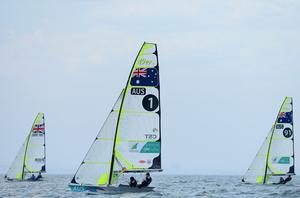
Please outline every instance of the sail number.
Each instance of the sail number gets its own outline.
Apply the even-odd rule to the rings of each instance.
[[[145,110],[150,111],[155,111],[153,110],[157,109],[159,103],[158,99],[155,95],[151,94],[147,95],[143,98],[142,103],[143,106]]]
[[[289,138],[293,135],[293,131],[289,128],[285,128],[283,131],[283,133],[284,137]]]

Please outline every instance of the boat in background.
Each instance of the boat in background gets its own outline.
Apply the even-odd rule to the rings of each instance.
[[[161,121],[159,68],[156,44],[150,43],[144,43],[139,52],[132,68],[127,82],[125,87],[122,91],[97,136],[78,169],[69,185],[72,191],[88,191],[88,193],[113,193],[136,192],[145,192],[152,191],[154,187],[149,187],[135,188],[128,185],[117,185],[118,178],[125,173],[141,173],[161,171]]]
[[[5,176],[6,180],[20,180],[18,181],[24,180],[37,181],[42,177],[41,174],[46,172],[46,164],[45,141],[45,122],[43,113],[38,113],[35,119],[30,131],[16,157]]]
[[[259,150],[249,168],[243,178],[242,181],[246,183],[267,184],[282,184],[287,182],[287,178],[291,179],[291,176],[295,175],[295,170],[294,166],[295,162],[294,147],[294,137],[293,114],[293,101],[291,97],[286,97],[283,103],[277,116],[276,120],[269,133]]]

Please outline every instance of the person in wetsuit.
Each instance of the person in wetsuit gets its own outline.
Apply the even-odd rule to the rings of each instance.
[[[32,174],[30,178],[27,180],[36,180],[36,178],[34,174]]]
[[[135,178],[134,177],[130,177],[130,178],[129,186],[132,187],[136,187],[137,186],[137,182]]]
[[[290,174],[285,180],[283,177],[280,177],[280,180],[278,184],[285,184],[290,181],[292,180],[292,178]]]
[[[145,178],[140,185],[138,185],[139,188],[143,187],[147,187],[152,181],[152,179],[149,173],[146,173],[146,177]]]
[[[290,174],[284,181],[284,185],[285,184],[290,181],[292,180],[292,178]]]
[[[41,178],[42,178],[41,172],[39,172],[38,177],[37,175],[36,180],[40,179]]]

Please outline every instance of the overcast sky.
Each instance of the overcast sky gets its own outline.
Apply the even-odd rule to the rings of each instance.
[[[0,173],[4,173],[10,165],[28,133],[34,118],[38,112],[44,112],[46,121],[47,168],[49,173],[75,173],[83,158],[125,84],[136,55],[144,41],[157,43],[160,63],[162,123],[162,165],[166,174],[244,174],[276,118],[277,113],[285,96],[292,96],[294,100],[296,171],[300,170],[300,126],[300,108],[297,108],[300,103],[300,55],[300,0],[223,0],[167,1],[159,0],[145,1],[141,0],[123,1],[80,1],[16,1],[2,0],[0,6]]]

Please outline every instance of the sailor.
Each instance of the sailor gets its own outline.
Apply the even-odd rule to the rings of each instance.
[[[36,180],[40,179],[41,178],[42,178],[41,172],[39,172],[38,177],[37,175]]]
[[[30,178],[27,180],[36,180],[36,178],[34,174],[32,174]]]
[[[285,179],[282,177],[281,176],[278,184],[285,184],[284,181],[285,183]]]
[[[135,178],[134,177],[130,177],[130,178],[129,186],[132,187],[136,187],[137,186],[137,182]]]
[[[283,177],[280,177],[280,181],[276,184],[285,184],[290,181],[292,180],[292,178],[290,174],[285,180]]]
[[[292,179],[291,175],[287,175],[289,176],[284,180],[284,184],[285,184],[290,181],[292,180]]]
[[[152,181],[152,179],[150,175],[150,173],[146,173],[146,177],[145,178],[140,185],[138,185],[139,188],[143,187],[147,187]]]

